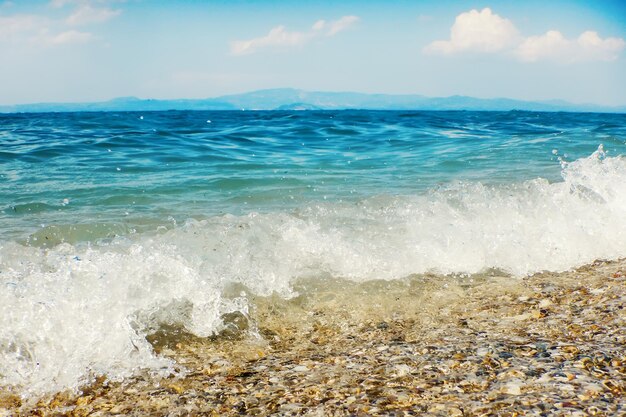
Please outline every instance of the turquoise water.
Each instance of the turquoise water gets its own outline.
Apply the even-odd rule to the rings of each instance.
[[[416,274],[476,274],[495,269],[512,280],[541,270],[562,271],[596,260],[626,257],[626,115],[516,112],[422,112],[361,111],[243,112],[66,113],[0,115],[0,385],[16,386],[27,395],[77,387],[101,374],[119,380],[141,369],[167,373],[173,369],[171,361],[156,355],[145,337],[163,325],[180,327],[201,337],[223,330],[223,314],[238,311],[248,316],[254,295],[293,297],[299,280],[316,278],[358,281],[403,279]]]
[[[287,210],[320,201],[358,201],[375,195],[416,195],[455,181],[479,181],[485,184],[518,182],[540,177],[553,181],[562,180],[558,156],[573,160],[590,155],[602,143],[611,156],[625,153],[625,115],[509,112],[400,112],[342,111],[338,112],[212,112],[94,113],[0,115],[0,236],[23,240],[45,225],[78,230],[57,238],[72,241],[129,233],[194,218],[204,218],[221,213],[241,214],[252,211]]]

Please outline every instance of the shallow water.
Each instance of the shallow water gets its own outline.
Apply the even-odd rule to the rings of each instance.
[[[77,386],[97,374],[121,379],[141,368],[170,372],[171,362],[155,354],[146,336],[163,326],[176,325],[197,336],[207,336],[224,329],[223,316],[235,312],[249,314],[253,296],[295,297],[315,282],[388,280],[395,281],[417,274],[481,274],[494,269],[511,280],[542,270],[563,271],[600,258],[614,259],[626,256],[626,145],[626,115],[510,112],[322,112],[181,112],[0,115],[0,383],[25,387],[26,392],[39,393]]]

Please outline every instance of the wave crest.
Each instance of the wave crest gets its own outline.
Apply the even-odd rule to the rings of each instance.
[[[239,310],[248,315],[248,294],[294,296],[293,284],[299,279],[331,276],[354,280],[397,279],[419,273],[476,273],[493,267],[517,277],[544,270],[563,271],[600,258],[611,259],[626,256],[626,160],[622,157],[606,157],[601,147],[592,156],[563,164],[562,182],[551,183],[541,178],[516,184],[488,186],[481,183],[459,182],[417,196],[401,197],[380,196],[353,203],[318,204],[286,212],[216,216],[203,221],[189,220],[183,225],[164,232],[141,233],[96,244],[62,244],[46,250],[7,242],[0,247],[0,384],[22,386],[26,395],[77,387],[104,373],[111,379],[123,378],[141,368],[167,373],[172,371],[172,363],[155,354],[146,337],[163,326],[178,326],[198,336],[208,336],[223,329],[222,316]],[[233,285],[243,291],[232,291]]]

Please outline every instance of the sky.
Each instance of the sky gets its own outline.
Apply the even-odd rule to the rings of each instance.
[[[426,1],[304,1],[202,0],[0,0],[0,104],[101,101],[128,96],[163,99],[212,97],[261,89],[289,87],[313,91],[349,91],[369,93],[418,94],[433,97],[460,95],[488,98],[503,97],[526,100],[560,100],[607,105],[626,105],[626,0]]]

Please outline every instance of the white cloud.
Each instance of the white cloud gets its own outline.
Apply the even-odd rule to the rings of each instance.
[[[122,10],[116,9],[112,9],[105,7],[94,7],[89,4],[82,4],[66,19],[66,23],[73,26],[104,22],[120,14]]]
[[[67,6],[71,6],[73,10],[71,15],[65,19],[55,19],[41,15],[22,15],[18,14],[10,15],[0,15],[0,43],[6,43],[40,45],[49,46],[67,44],[81,44],[89,42],[96,38],[88,31],[68,30],[67,25],[75,26],[106,21],[120,14],[122,10],[114,10],[106,6],[109,4],[122,2],[125,0],[52,0],[48,3],[51,7],[60,8]],[[0,5],[9,4],[5,2]]]
[[[241,55],[251,53],[260,48],[271,46],[293,46],[305,43],[312,36],[308,33],[298,32],[290,32],[286,31],[284,26],[278,26],[274,28],[265,36],[248,40],[236,41],[232,42],[231,47],[231,52],[235,55]]]
[[[603,39],[594,31],[587,31],[581,34],[577,39],[571,40],[565,38],[559,31],[551,30],[543,35],[527,37],[514,51],[520,60],[528,62],[535,62],[541,59],[553,60],[567,63],[578,61],[611,61],[617,59],[621,51],[626,46],[626,42],[620,38],[607,38]]]
[[[333,36],[338,33],[346,29],[357,22],[360,19],[356,16],[351,16],[345,16],[336,21],[332,22],[328,25],[329,29],[326,36]]]
[[[267,35],[249,40],[240,40],[231,42],[231,53],[234,55],[241,55],[253,53],[260,49],[268,47],[290,47],[302,45],[319,36],[326,36],[331,37],[351,26],[360,19],[355,16],[345,16],[338,20],[329,22],[319,20],[313,24],[310,30],[305,32],[291,31],[287,31],[284,25],[278,26],[271,29]]]
[[[12,16],[0,16],[0,42],[6,42],[24,44],[41,45],[79,44],[88,42],[94,39],[93,34],[74,30],[56,32],[50,29],[51,25],[54,26],[54,22],[41,16],[33,15],[14,15]]]
[[[542,56],[556,56],[561,51],[569,47],[569,43],[559,31],[552,30],[541,36],[532,36],[527,38],[520,44],[516,50],[516,52],[520,59],[527,61],[535,61]]]
[[[91,33],[86,31],[68,30],[67,26],[76,26],[106,21],[120,14],[122,10],[115,10],[107,7],[108,4],[121,2],[125,0],[50,0],[49,5],[56,8],[62,8],[68,6],[72,7],[72,13],[65,19],[55,19],[41,15],[0,15],[0,43],[8,43],[28,45],[50,46],[72,44],[83,44],[89,42],[97,38]]]
[[[55,35],[44,37],[46,42],[54,45],[71,44],[83,44],[88,42],[93,39],[93,34],[86,32],[82,32],[74,30],[69,30]]]
[[[461,52],[500,53],[511,54],[521,61],[528,62],[536,62],[540,60],[550,60],[568,63],[583,61],[609,61],[617,59],[620,53],[626,47],[626,42],[621,38],[601,38],[596,31],[585,31],[577,39],[568,39],[560,32],[556,30],[551,30],[540,36],[521,37],[512,22],[493,13],[488,7],[481,11],[473,10],[459,14],[450,30],[450,40],[436,40],[424,48],[424,52],[448,55]]]
[[[66,6],[75,6],[75,10],[65,19],[65,23],[71,26],[76,26],[85,25],[93,23],[101,23],[109,20],[114,17],[118,16],[122,11],[119,9],[113,9],[107,6],[107,4],[121,2],[125,0],[51,0],[49,4],[55,8],[62,8]]]
[[[312,27],[313,30],[318,31],[323,30],[326,25],[326,21],[324,20],[318,20]]]
[[[468,12],[462,13],[456,17],[455,22],[450,30],[450,39],[434,41],[425,48],[425,52],[436,53],[449,54],[466,51],[483,52],[495,52],[500,51],[515,43],[519,36],[517,30],[511,21],[493,13],[490,8],[484,8],[482,11],[472,10]]]
[[[12,16],[0,16],[0,41],[8,41],[19,35],[37,28],[39,19],[35,16],[31,15],[14,15]]]

